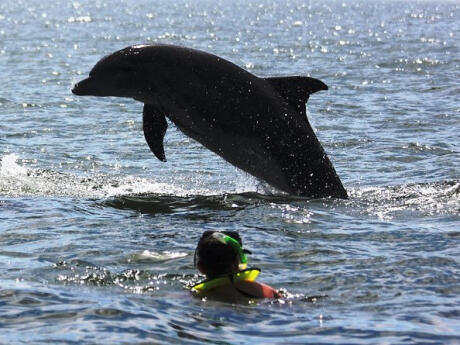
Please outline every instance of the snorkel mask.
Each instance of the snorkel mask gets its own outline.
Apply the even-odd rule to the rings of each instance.
[[[239,270],[243,270],[247,268],[247,258],[241,246],[237,240],[232,237],[221,232],[214,232],[211,236],[220,242],[227,245],[230,245],[235,252],[237,253],[239,260]]]

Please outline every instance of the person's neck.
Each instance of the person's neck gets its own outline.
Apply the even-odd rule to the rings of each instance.
[[[216,279],[222,277],[235,274],[236,273],[238,272],[236,271],[229,271],[231,272],[222,273],[211,275],[206,275],[206,278],[210,280],[212,279]]]

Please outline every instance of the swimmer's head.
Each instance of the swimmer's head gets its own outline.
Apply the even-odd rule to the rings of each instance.
[[[246,268],[247,259],[244,253],[249,251],[242,249],[242,242],[238,233],[231,231],[218,232],[212,231],[205,231],[201,237],[195,252],[195,264],[199,270],[209,278],[211,278],[230,273]]]

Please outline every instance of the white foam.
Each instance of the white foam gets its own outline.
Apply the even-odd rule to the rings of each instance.
[[[182,252],[174,252],[166,251],[158,252],[146,250],[142,252],[134,255],[130,260],[131,261],[154,261],[154,262],[170,260],[187,256],[189,254]]]
[[[157,182],[153,179],[149,179],[131,176],[117,177],[112,177],[107,175],[101,174],[89,176],[80,176],[73,174],[60,173],[55,171],[30,168],[26,168],[18,163],[18,157],[14,153],[4,156],[0,161],[0,194],[12,196],[62,196],[92,198],[103,198],[123,195],[138,194],[156,194],[182,196],[195,195],[214,195],[219,192],[204,188],[194,189],[174,183]]]
[[[381,220],[390,220],[396,217],[400,214],[403,216],[409,212],[416,212],[430,215],[441,214],[458,214],[458,206],[460,202],[460,181],[447,181],[441,182],[403,185],[386,187],[369,187],[358,189],[350,189],[351,200],[357,202],[366,208],[366,212],[377,215]]]
[[[0,160],[0,175],[2,178],[13,177],[23,176],[27,175],[27,169],[17,164],[17,161],[18,157],[13,153],[5,156]]]

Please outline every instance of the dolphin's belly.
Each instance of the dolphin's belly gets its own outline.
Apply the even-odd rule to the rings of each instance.
[[[172,120],[183,133],[200,143],[208,149],[220,156],[228,162],[242,170],[270,184],[283,191],[289,192],[291,189],[288,177],[285,170],[280,164],[279,160],[267,147],[266,142],[256,135],[240,135],[228,132],[218,128],[210,128],[206,131],[198,130],[195,126],[195,131],[189,126],[184,126],[178,121]]]

